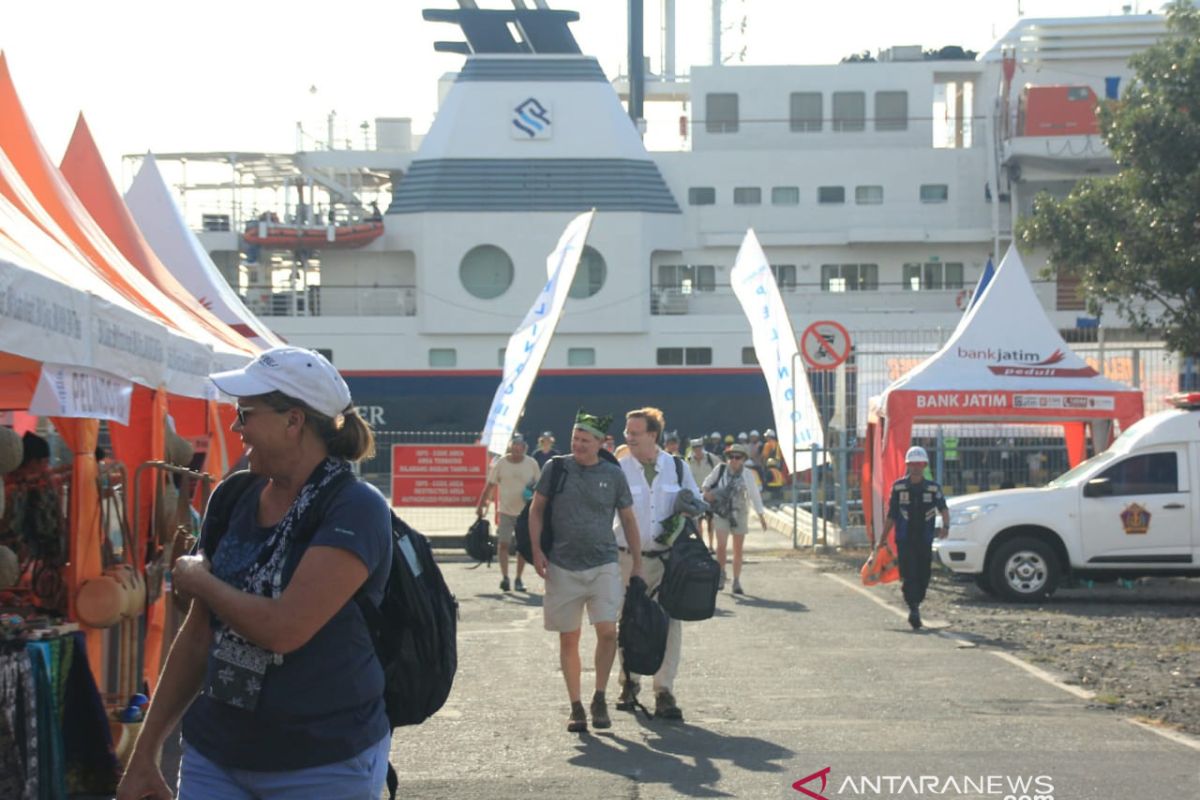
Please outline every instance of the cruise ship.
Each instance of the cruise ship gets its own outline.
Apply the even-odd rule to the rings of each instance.
[[[990,258],[998,263],[1037,192],[1064,196],[1081,177],[1115,173],[1114,161],[1097,133],[1097,101],[1120,96],[1132,77],[1127,59],[1165,35],[1165,17],[1153,15],[1021,20],[983,54],[897,45],[864,62],[829,65],[693,67],[686,78],[644,72],[610,77],[570,33],[579,13],[545,6],[483,9],[465,3],[422,12],[432,36],[458,30],[462,38],[430,45],[464,56],[460,71],[443,79],[440,106],[429,132],[417,138],[404,118],[377,118],[369,145],[343,148],[333,141],[292,154],[221,154],[212,158],[238,170],[226,189],[235,202],[196,221],[204,246],[250,307],[281,338],[328,353],[378,427],[393,430],[480,430],[486,417],[507,343],[544,281],[544,261],[566,224],[582,210],[598,210],[561,323],[526,408],[524,430],[567,432],[575,406],[614,413],[645,403],[666,409],[670,427],[689,433],[768,427],[772,414],[745,317],[729,285],[729,273],[747,228],[757,232],[798,333],[815,320],[834,320],[851,332],[855,350],[841,385],[858,397],[841,421],[850,432],[861,427],[864,400],[894,380],[897,360],[879,354],[932,353],[957,324]],[[1042,279],[1043,259],[1026,252],[1025,261],[1047,316],[1062,331],[1095,326],[1072,282]],[[643,143],[644,103],[683,109],[679,129],[687,149],[650,152]],[[834,373],[814,373],[814,387],[826,416],[834,413]],[[247,201],[247,178],[280,202],[270,209]],[[159,162],[203,162],[203,154],[159,154]]]

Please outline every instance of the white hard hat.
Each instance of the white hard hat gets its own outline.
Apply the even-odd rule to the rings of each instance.
[[[908,449],[905,456],[905,463],[929,463],[928,455],[925,449],[919,446],[913,446]]]

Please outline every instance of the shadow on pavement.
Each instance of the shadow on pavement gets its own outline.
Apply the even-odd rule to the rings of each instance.
[[[514,603],[520,605],[535,607],[539,607],[543,606],[543,597],[539,594],[526,594],[514,592],[507,593],[501,592],[479,594],[475,595],[476,598],[484,600],[495,600]]]
[[[767,610],[776,610],[788,612],[808,612],[806,604],[796,601],[775,600],[749,595],[731,595],[735,603],[739,606],[745,606]]]
[[[577,747],[579,754],[569,760],[572,765],[600,770],[641,783],[669,785],[674,792],[689,797],[729,797],[734,795],[715,787],[722,774],[716,762],[727,761],[743,769],[755,772],[782,773],[784,766],[775,762],[793,757],[793,751],[772,742],[752,737],[722,735],[700,727],[684,724],[647,722],[638,718],[642,728],[650,737],[645,744],[613,734],[585,734]]]

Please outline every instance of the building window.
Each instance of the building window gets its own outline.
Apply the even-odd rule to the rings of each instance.
[[[706,205],[714,205],[716,197],[715,188],[711,187],[690,187],[688,190],[688,201],[689,205],[697,206]]]
[[[920,188],[919,196],[922,203],[944,203],[948,202],[948,185],[944,184],[922,184]]]
[[[902,288],[907,291],[937,290],[944,289],[958,290],[963,288],[963,264],[956,262],[929,262],[924,264],[918,263],[908,263],[903,265],[903,277]]]
[[[866,113],[864,92],[834,92],[832,96],[832,126],[834,131],[847,132],[861,131],[865,130]]]
[[[762,201],[762,192],[760,187],[735,187],[733,197],[735,205],[760,205]]]
[[[711,265],[659,265],[659,284],[660,288],[674,289],[683,294],[690,294],[694,292],[715,292],[715,267]]]
[[[968,80],[956,81],[940,81],[934,85],[932,115],[933,148],[967,148],[972,146],[973,135],[972,124],[974,83]]]
[[[822,186],[818,188],[818,204],[844,204],[845,200],[845,188],[842,186]]]
[[[594,366],[596,362],[595,349],[590,347],[585,348],[568,348],[567,366],[580,367]]]
[[[598,293],[604,284],[606,276],[606,263],[602,255],[589,245],[585,245],[582,252],[575,276],[568,293],[571,298],[582,299],[591,297]]]
[[[440,368],[455,367],[457,363],[456,349],[452,348],[432,348],[428,350],[429,367]]]
[[[465,289],[474,296],[481,299],[492,299],[500,296],[511,286],[514,275],[513,263],[505,251],[493,245],[480,245],[467,252],[460,263],[460,279]]]
[[[906,91],[880,91],[875,93],[875,131],[902,131],[907,130],[908,114],[908,95]]]
[[[742,348],[741,361],[742,365],[750,365],[757,366],[759,363],[757,358],[755,348],[752,346]]]
[[[708,347],[701,347],[699,348],[685,348],[685,364],[690,365],[712,365],[712,348]]]
[[[823,124],[823,98],[820,92],[795,92],[790,94],[790,131],[795,132],[818,132],[822,130]]]
[[[800,195],[798,186],[778,186],[772,188],[771,197],[771,201],[773,205],[785,205],[794,206],[799,204],[799,199]]]
[[[796,266],[793,264],[772,264],[770,267],[775,278],[778,288],[782,291],[795,291],[796,287]]]
[[[706,97],[706,133],[737,133],[739,120],[738,97],[737,93],[708,93]]]
[[[878,289],[878,266],[874,264],[823,264],[822,269],[822,290],[828,292],[867,291],[873,291]]]
[[[883,203],[883,187],[878,185],[862,185],[855,188],[855,200],[857,205],[878,205]]]
[[[656,364],[663,366],[682,366],[684,359],[684,348],[657,348],[656,355]]]

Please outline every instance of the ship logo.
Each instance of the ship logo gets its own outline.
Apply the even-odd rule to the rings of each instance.
[[[1146,508],[1137,503],[1131,503],[1120,515],[1123,527],[1127,535],[1141,535],[1147,533],[1150,525],[1151,515]]]
[[[516,106],[513,110],[514,116],[511,122],[515,129],[530,139],[543,139],[550,138],[551,123],[550,116],[550,110],[535,98],[529,97]]]

